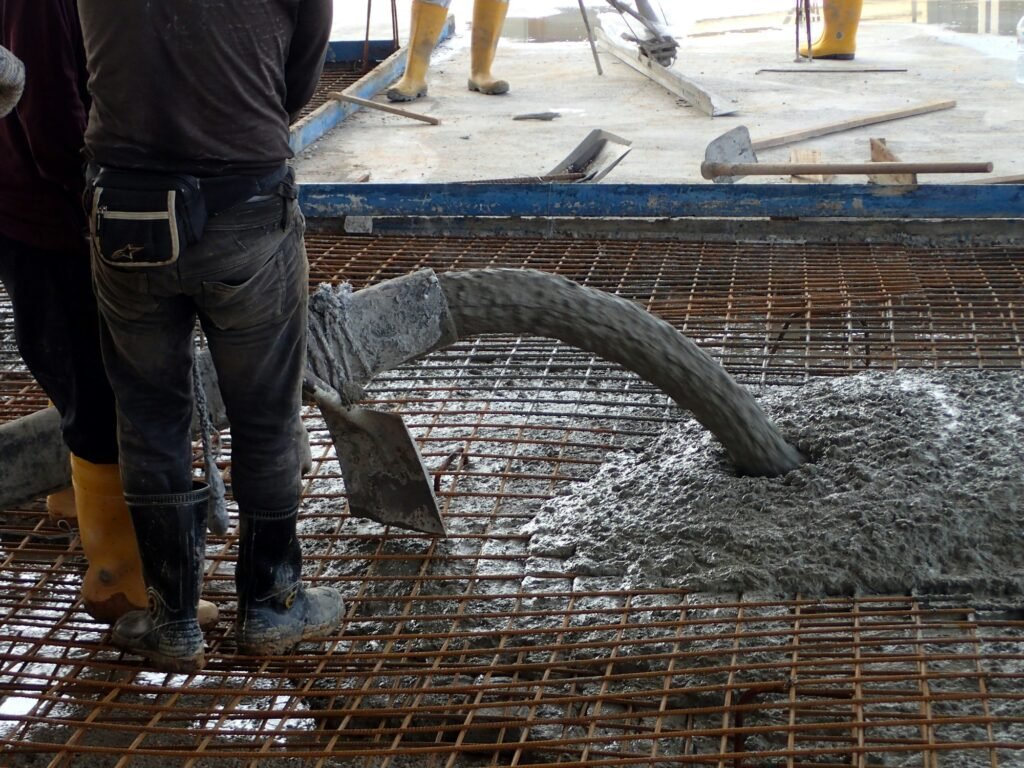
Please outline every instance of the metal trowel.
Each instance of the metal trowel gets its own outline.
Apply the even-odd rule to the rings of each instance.
[[[382,412],[347,404],[336,390],[307,370],[303,384],[304,393],[317,403],[334,443],[347,493],[350,512],[353,516],[368,518],[377,522],[438,536],[446,536],[445,529],[430,477],[408,428],[398,414]]]

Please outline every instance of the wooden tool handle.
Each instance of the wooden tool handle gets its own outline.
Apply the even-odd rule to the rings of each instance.
[[[332,91],[327,94],[329,98],[358,105],[364,107],[374,109],[420,121],[435,125],[440,125],[440,119],[399,108],[387,105],[338,92]]]
[[[734,164],[705,161],[701,166],[702,178],[709,179],[726,176],[771,175],[904,174],[951,173],[990,173],[994,165],[990,162],[880,162],[858,163],[738,163]]]

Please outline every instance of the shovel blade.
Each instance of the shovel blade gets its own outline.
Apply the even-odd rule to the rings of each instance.
[[[747,126],[739,125],[710,142],[706,149],[704,161],[709,164],[736,164],[757,163],[757,158]],[[714,183],[733,183],[743,176],[726,176],[720,175],[711,177]]]
[[[565,159],[548,172],[547,176],[555,176],[567,173],[583,173],[582,182],[595,182],[604,178],[631,150],[631,141],[601,129],[594,129],[588,135]]]
[[[317,396],[317,401],[335,446],[348,496],[349,509],[353,516],[370,519],[380,523],[437,536],[445,536],[445,530],[430,477],[409,431],[400,415],[347,406]]]

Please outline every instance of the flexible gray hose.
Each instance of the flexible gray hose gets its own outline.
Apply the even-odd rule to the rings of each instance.
[[[9,50],[0,45],[0,119],[12,111],[22,95],[25,83],[25,68],[21,60]]]
[[[638,304],[548,273],[517,269],[481,269],[438,274],[459,338],[488,333],[517,333],[555,338],[619,364],[660,388],[722,442],[741,474],[771,476],[784,474],[802,464],[803,456],[784,439],[749,392],[738,384],[719,364],[668,323],[645,311]]]

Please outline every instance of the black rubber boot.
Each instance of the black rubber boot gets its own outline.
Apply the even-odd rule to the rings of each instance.
[[[237,644],[240,652],[250,655],[279,655],[287,652],[301,641],[323,639],[337,629],[342,620],[344,608],[342,595],[331,587],[304,588],[301,581],[301,549],[296,533],[296,509],[286,514],[278,516],[265,513],[247,514],[243,511],[240,520],[239,556],[236,572],[238,603]]]
[[[209,488],[205,483],[195,482],[192,492],[176,494],[144,495],[126,495],[142,561],[142,568],[148,595],[148,609],[126,613],[112,629],[113,643],[124,650],[144,656],[158,669],[174,672],[189,672],[201,669],[205,663],[203,636],[197,618],[197,606],[200,594],[205,553],[206,519]]]

